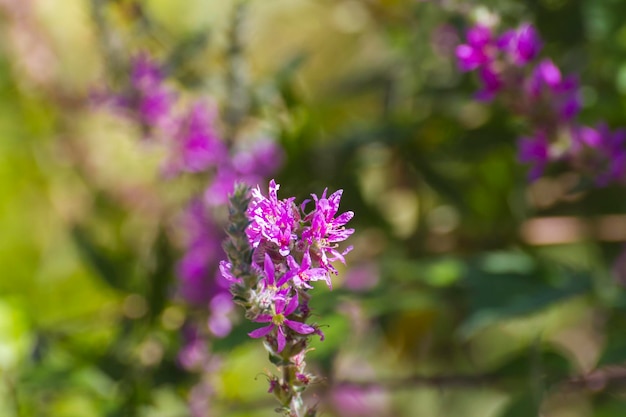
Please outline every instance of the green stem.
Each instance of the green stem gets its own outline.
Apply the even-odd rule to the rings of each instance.
[[[9,376],[5,376],[5,382],[8,389],[9,395],[11,399],[14,410],[15,417],[21,417],[22,415],[21,411],[21,407],[18,394],[17,389],[15,385],[11,380]]]

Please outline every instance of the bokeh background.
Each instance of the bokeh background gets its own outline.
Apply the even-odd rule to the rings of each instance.
[[[342,210],[354,210],[352,251],[331,292],[319,286],[312,302],[327,335],[308,356],[309,367],[324,378],[307,395],[328,416],[620,417],[626,415],[626,298],[623,287],[626,283],[626,201],[623,187],[577,188],[580,178],[567,170],[554,172],[530,184],[515,155],[522,122],[494,104],[475,102],[476,79],[458,71],[453,51],[475,20],[497,20],[503,29],[532,21],[545,42],[543,52],[566,72],[580,75],[584,121],[606,120],[613,127],[626,125],[626,3],[616,0],[463,1],[353,0],[189,0],[182,2],[163,0],[0,0],[0,416],[123,416],[269,416],[275,406],[263,372],[272,368],[260,343],[245,336],[252,327],[232,311],[233,330],[225,337],[208,337],[201,370],[193,372],[180,365],[187,323],[207,320],[201,308],[190,306],[179,296],[176,266],[186,239],[179,220],[185,204],[204,186],[210,173],[164,178],[160,169],[166,150],[144,138],[142,127],[93,103],[94,90],[123,86],[130,58],[143,50],[167,63],[168,81],[181,95],[210,97],[225,119],[224,130],[243,106],[247,113],[241,129],[273,137],[285,153],[276,175],[283,197],[343,189]]]

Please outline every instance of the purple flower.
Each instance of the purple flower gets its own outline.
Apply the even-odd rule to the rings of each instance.
[[[290,277],[285,274],[278,280],[276,280],[276,269],[274,264],[269,254],[265,253],[264,260],[264,271],[265,275],[262,281],[265,288],[280,288],[288,281]]]
[[[300,334],[309,334],[314,332],[315,328],[304,323],[287,319],[288,316],[295,312],[298,306],[298,299],[296,294],[288,300],[283,292],[278,292],[274,299],[273,314],[262,314],[254,319],[255,322],[266,323],[271,323],[270,325],[260,328],[249,333],[249,337],[258,338],[266,336],[276,328],[277,352],[282,352],[286,344],[286,330],[285,326]]]
[[[520,162],[532,165],[531,166],[528,176],[531,181],[535,180],[542,175],[550,157],[549,150],[549,142],[544,132],[539,132],[533,137],[524,137],[519,140],[518,145],[518,158]]]
[[[581,98],[579,92],[579,84],[577,78],[574,76],[567,76],[560,85],[559,92],[558,106],[557,109],[562,119],[566,121],[574,119],[580,111],[581,107]]]
[[[269,243],[274,245],[282,256],[287,256],[291,250],[290,246],[296,237],[293,230],[299,217],[297,209],[293,203],[294,198],[282,200],[278,200],[277,193],[279,187],[274,180],[270,180],[268,197],[263,196],[258,186],[252,190],[252,198],[247,213],[250,223],[246,231],[249,241],[253,248],[258,248],[261,242]]]
[[[578,92],[578,83],[575,77],[567,77],[563,78],[559,69],[550,59],[545,59],[538,64],[531,74],[527,82],[526,91],[532,101],[543,100],[547,101],[556,113],[557,117],[563,121],[568,121],[574,118],[578,113],[580,109],[580,100]]]
[[[131,84],[138,90],[144,90],[152,88],[160,84],[164,81],[164,75],[159,65],[146,53],[142,52],[134,57],[132,60],[131,77]]]
[[[187,370],[200,370],[209,361],[209,351],[205,340],[201,336],[197,328],[189,326],[183,328],[183,336],[184,344],[178,354],[178,361],[183,368]]]
[[[457,46],[456,51],[457,60],[459,68],[463,71],[471,71],[493,62],[493,46],[491,30],[484,26],[478,25],[468,30],[467,35],[467,43]]]
[[[496,93],[497,93],[503,88],[503,84],[495,70],[489,66],[485,66],[480,69],[479,73],[479,77],[483,84],[483,88],[475,94],[476,99],[482,101],[489,101],[493,99]]]
[[[127,117],[136,119],[149,136],[162,134],[161,130],[166,130],[172,123],[174,119],[172,110],[177,96],[165,84],[165,77],[159,65],[144,52],[132,58],[131,65],[130,81],[126,90],[120,93],[115,93],[109,90],[97,91],[92,94],[92,99],[96,104],[105,106],[115,112]]]
[[[217,337],[222,338],[228,335],[232,329],[232,321],[229,316],[234,308],[234,303],[231,294],[227,291],[220,292],[212,298],[209,304],[210,315],[208,321],[208,327],[212,334]]]
[[[213,206],[225,204],[228,200],[228,196],[232,194],[236,183],[245,183],[252,186],[264,181],[264,178],[274,172],[282,163],[283,157],[281,149],[273,141],[267,140],[262,141],[242,150],[236,151],[232,157],[221,160],[217,168],[217,171],[211,183],[207,188],[205,192],[205,199],[207,204]]]
[[[172,175],[182,171],[189,172],[199,172],[207,170],[228,156],[227,148],[219,136],[215,127],[215,112],[204,103],[198,101],[191,108],[188,114],[178,120],[172,140],[171,156],[165,170],[167,174]]]
[[[223,255],[221,244],[224,236],[220,229],[213,221],[201,200],[193,200],[189,205],[184,217],[183,226],[187,234],[187,241],[185,254],[177,266],[177,272],[180,282],[180,292],[184,299],[193,304],[205,304],[215,292],[216,284],[214,276],[218,261]]]
[[[596,129],[584,126],[574,128],[572,146],[569,152],[572,163],[580,169],[587,172],[591,175],[595,176],[595,181],[598,186],[605,186],[614,181],[622,181],[626,173],[626,130],[620,129],[612,132],[606,124],[602,123]]]
[[[142,124],[149,128],[164,128],[172,119],[172,110],[175,99],[174,93],[167,88],[164,83],[164,75],[159,65],[145,53],[141,53],[133,59],[131,73],[131,84],[134,91],[130,93],[130,97],[124,100],[128,107],[134,107],[128,110],[134,110],[138,116]]]
[[[232,272],[232,264],[229,262],[225,260],[221,260],[219,264],[219,269],[221,273],[221,276],[229,282],[234,283],[240,283],[241,279],[234,276]]]
[[[272,174],[282,165],[284,157],[282,149],[272,140],[268,138],[263,138],[245,147],[237,150],[232,157],[232,166],[241,176],[266,177]],[[258,183],[250,181],[249,184],[254,185]]]
[[[314,255],[319,259],[320,265],[330,271],[336,273],[330,262],[338,260],[345,264],[344,255],[350,251],[353,247],[348,247],[345,251],[341,253],[337,251],[337,243],[346,240],[354,231],[354,229],[346,229],[345,224],[353,218],[354,214],[351,210],[344,213],[335,218],[339,205],[343,190],[339,190],[332,194],[330,197],[326,198],[327,189],[325,189],[320,199],[314,193],[312,196],[315,203],[315,209],[305,217],[305,221],[310,221],[311,226],[307,228],[303,231],[302,236],[305,241],[310,247]],[[327,257],[330,253],[331,257]]]
[[[545,59],[538,64],[533,71],[530,77],[528,86],[529,92],[532,96],[539,96],[546,88],[554,92],[558,91],[562,82],[562,77],[559,68],[549,59]]]
[[[499,38],[497,43],[499,48],[505,52],[508,53],[514,63],[519,66],[523,66],[532,60],[538,55],[541,48],[541,42],[535,28],[531,25],[527,23],[520,26],[517,30],[507,31]]]
[[[296,287],[301,288],[312,288],[307,282],[312,281],[325,280],[329,288],[333,289],[330,277],[326,269],[322,268],[311,268],[312,265],[310,253],[306,250],[303,256],[302,263],[299,265],[292,256],[287,256],[287,262],[289,266],[289,270],[285,275],[288,279],[292,279]]]
[[[346,384],[342,384],[334,387],[331,391],[330,399],[335,409],[341,416],[348,417],[376,417],[389,415],[390,405],[390,395],[378,386],[361,387]]]
[[[207,205],[212,206],[220,206],[226,204],[228,201],[228,196],[232,194],[236,183],[241,182],[249,183],[244,180],[233,168],[227,158],[219,165],[215,174],[211,182],[204,192],[204,199]]]
[[[350,268],[347,273],[343,285],[348,289],[352,291],[366,291],[375,287],[378,283],[380,279],[380,273],[375,262],[369,262],[364,264]]]

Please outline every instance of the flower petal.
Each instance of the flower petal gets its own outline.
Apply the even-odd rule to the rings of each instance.
[[[266,251],[265,255],[264,264],[264,269],[266,277],[266,282],[268,286],[275,286],[275,269],[274,264],[270,257],[268,253]]]
[[[286,339],[283,330],[281,326],[279,326],[278,329],[277,339],[278,349],[278,353],[282,352],[286,344]]]
[[[285,310],[286,301],[284,297],[278,294],[277,294],[274,299],[275,311],[276,314],[283,314]]]
[[[316,330],[313,327],[304,323],[294,321],[290,320],[285,320],[284,323],[293,330],[301,334],[309,334],[314,332]]]
[[[295,311],[299,304],[297,294],[296,292],[296,295],[290,299],[290,300],[284,312],[284,315],[287,316],[291,314]]]
[[[311,281],[326,280],[328,273],[324,268],[313,268],[306,271],[306,276],[310,282]]]
[[[252,321],[257,322],[262,322],[268,323],[272,321],[272,316],[268,314],[262,314],[260,315],[259,315]]]
[[[258,338],[263,337],[270,333],[273,328],[274,328],[274,324],[271,324],[271,325],[257,329],[247,334],[251,337],[254,338]]]

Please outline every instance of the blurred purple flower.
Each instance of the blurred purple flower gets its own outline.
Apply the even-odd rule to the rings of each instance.
[[[118,112],[125,116],[135,119],[149,136],[158,136],[171,126],[174,120],[173,110],[176,99],[175,93],[166,86],[164,74],[159,64],[144,51],[131,59],[130,80],[129,84],[125,91],[117,93],[108,90],[95,92],[92,96],[96,104],[106,106],[114,112]]]
[[[263,138],[250,144],[246,147],[235,152],[232,158],[232,164],[235,170],[242,176],[258,176],[264,178],[269,176],[276,172],[278,168],[283,164],[284,156],[282,149],[272,140],[268,138]],[[249,183],[249,185],[257,185],[257,183]]]
[[[197,199],[190,202],[184,217],[183,227],[187,233],[187,239],[186,252],[177,265],[177,272],[180,282],[180,293],[184,299],[193,304],[206,304],[215,293],[216,285],[214,277],[217,267],[218,261],[223,258],[223,251],[221,243],[225,235],[214,222],[201,200]]]
[[[531,24],[525,23],[516,30],[510,30],[501,35],[497,42],[498,48],[508,54],[516,65],[523,66],[537,57],[541,48],[541,41],[536,30]]]
[[[540,177],[543,173],[545,168],[549,161],[550,157],[549,149],[550,145],[546,134],[542,132],[537,132],[534,137],[524,137],[519,139],[518,146],[518,158],[521,163],[530,164],[531,166],[528,174],[529,180],[533,181]]]
[[[574,118],[578,113],[580,109],[580,103],[578,83],[575,77],[569,77],[563,78],[559,69],[550,59],[545,59],[538,64],[533,71],[527,81],[526,90],[532,101],[542,100],[546,100],[554,110],[558,118],[562,121],[568,121]]]
[[[475,98],[480,101],[488,101],[492,100],[495,96],[502,88],[503,84],[498,75],[494,69],[487,66],[483,66],[479,71],[479,77],[484,87],[475,94]]]
[[[235,184],[240,181],[240,177],[230,164],[228,160],[221,163],[207,188],[204,193],[204,200],[208,206],[224,206],[228,201],[228,196],[233,192]]]
[[[228,196],[233,192],[235,184],[239,182],[254,186],[265,181],[265,178],[271,175],[282,165],[283,159],[283,154],[281,148],[273,141],[269,139],[263,139],[252,144],[246,148],[236,151],[232,157],[221,160],[211,184],[207,188],[205,192],[205,199],[207,204],[211,206],[222,205],[228,203]]]
[[[189,406],[192,417],[211,417],[214,415],[211,411],[211,401],[215,395],[215,391],[212,385],[207,381],[201,381],[192,388],[189,394]]]
[[[561,73],[558,67],[549,59],[545,59],[538,64],[533,71],[529,79],[528,86],[529,93],[533,96],[538,97],[546,88],[556,93],[561,85],[562,79]]]
[[[595,129],[587,126],[581,126],[574,129],[573,134],[573,142],[569,154],[573,164],[577,166],[584,171],[589,173],[595,177],[595,181],[598,186],[606,186],[613,182],[619,182],[624,180],[626,172],[626,130],[622,129],[618,129],[612,132],[606,123],[601,123]]]
[[[174,175],[180,172],[199,172],[204,171],[216,165],[228,157],[228,151],[226,146],[219,136],[215,124],[215,110],[210,108],[206,103],[198,102],[191,107],[188,113],[177,121],[171,144],[170,160],[166,163],[165,172],[169,175]]]
[[[380,417],[389,415],[390,400],[388,394],[380,387],[373,386],[363,387],[345,384],[333,387],[331,395],[331,402],[335,410],[343,417]]]
[[[131,84],[135,90],[138,115],[143,123],[150,126],[162,126],[166,120],[170,118],[175,97],[173,93],[164,86],[165,77],[159,65],[146,53],[142,53],[133,58],[131,73]]]
[[[131,77],[131,84],[138,90],[145,90],[156,87],[163,82],[165,77],[161,68],[146,52],[142,52],[132,58]]]
[[[352,291],[366,291],[375,287],[378,283],[380,278],[377,264],[373,263],[364,264],[352,267],[347,272],[343,285],[348,289]]]
[[[495,45],[493,42],[491,30],[485,26],[478,25],[469,29],[466,34],[467,43],[457,46],[456,51],[456,55],[459,68],[462,71],[471,71],[491,63],[494,59]]]
[[[208,347],[205,340],[200,335],[197,328],[190,326],[185,326],[183,329],[183,336],[184,344],[178,354],[178,361],[186,370],[193,371],[201,370],[208,361],[209,355]]]
[[[221,338],[226,336],[231,332],[233,324],[230,315],[235,306],[232,300],[232,295],[228,290],[220,292],[212,298],[209,304],[210,315],[208,321],[208,327],[212,334]]]

